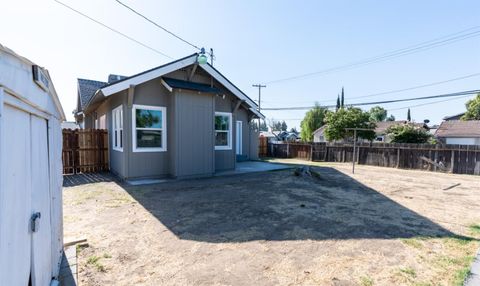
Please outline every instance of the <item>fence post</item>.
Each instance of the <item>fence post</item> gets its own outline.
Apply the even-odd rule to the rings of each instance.
[[[287,141],[287,158],[289,158],[289,144]]]
[[[310,143],[310,161],[313,161],[313,143]]]
[[[400,148],[397,148],[397,160],[396,164],[397,162],[396,168],[399,168],[400,166]]]
[[[455,151],[453,149],[451,152],[451,173],[454,173],[454,164],[455,160],[454,159],[455,155]]]

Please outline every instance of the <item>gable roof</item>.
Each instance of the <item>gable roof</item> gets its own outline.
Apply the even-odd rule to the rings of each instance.
[[[443,121],[437,130],[435,134],[436,137],[480,137],[480,120],[471,120],[467,121],[459,120],[451,120],[447,121]]]
[[[185,67],[196,64],[219,82],[237,97],[245,102],[249,106],[249,110],[260,118],[266,118],[258,110],[258,105],[230,81],[217,70],[207,63],[203,64],[198,64],[197,59],[199,55],[198,53],[194,53],[194,54],[154,68],[106,85],[100,88],[90,100],[87,104],[87,106],[97,97],[103,96],[107,97],[120,91],[128,89],[132,85],[137,85],[164,75]]]
[[[418,128],[424,128],[428,130],[429,129],[426,125],[425,123],[419,123],[409,122],[406,120],[402,120],[400,121],[385,121],[375,122],[376,124],[375,133],[378,134],[382,135],[385,134],[387,129],[392,126],[397,125],[410,124]]]
[[[442,119],[445,120],[458,120],[466,113],[464,112],[462,113],[457,114],[450,116],[446,116]]]
[[[49,95],[52,100],[56,110],[58,113],[56,117],[63,121],[66,117],[62,106],[55,88],[52,79],[48,70],[38,65],[26,58],[16,53],[7,47],[0,44],[0,75],[0,87],[2,87],[9,92],[25,99],[31,103],[36,104],[39,109],[41,109],[46,106],[42,106],[45,101],[41,100],[36,102],[32,99],[36,97],[31,95],[36,88],[30,88],[34,85],[25,84],[26,81],[31,82],[32,80],[33,66],[38,66],[38,68],[44,71],[49,82],[48,88],[44,91]],[[46,112],[51,114],[49,110],[41,110]],[[16,69],[14,73],[12,69]]]
[[[88,102],[89,102],[94,95],[99,89],[107,84],[106,82],[96,81],[94,80],[82,79],[78,78],[80,79],[77,79],[78,85],[78,94],[80,102],[80,106],[81,110],[77,110],[77,112],[82,111],[83,111]]]
[[[314,131],[313,132],[314,136],[315,135],[323,136],[325,129],[327,126],[326,124],[322,126]]]

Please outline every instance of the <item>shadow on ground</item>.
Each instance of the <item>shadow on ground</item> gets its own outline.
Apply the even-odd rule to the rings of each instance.
[[[127,191],[162,223],[181,239],[210,242],[243,242],[255,240],[281,241],[286,240],[308,240],[375,238],[408,238],[420,236],[442,237],[455,235],[440,226],[333,168],[319,167],[315,168],[321,175],[321,179],[294,177],[292,170],[288,170],[197,180],[181,181],[164,184],[136,187],[124,186]]]
[[[73,187],[92,183],[107,182],[118,181],[118,178],[116,177],[112,174],[108,172],[105,172],[101,173],[85,173],[68,175],[64,175],[63,178],[63,187]]]

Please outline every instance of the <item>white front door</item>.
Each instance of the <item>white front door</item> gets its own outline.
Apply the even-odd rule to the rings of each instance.
[[[243,151],[242,149],[243,135],[242,121],[236,121],[236,154],[238,155],[242,155]]]

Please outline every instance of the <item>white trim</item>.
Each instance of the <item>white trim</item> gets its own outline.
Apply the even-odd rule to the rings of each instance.
[[[173,92],[173,88],[165,82],[163,78],[161,78],[161,82],[166,89],[170,92]]]
[[[215,116],[227,116],[229,119],[229,127],[227,141],[228,139],[228,145],[224,146],[219,146],[215,145],[215,150],[232,150],[232,131],[233,133],[232,126],[232,113],[224,112],[215,112]],[[214,126],[214,134],[217,132]]]
[[[201,69],[202,68],[208,73],[212,76],[236,96],[242,100],[243,100],[251,107],[250,110],[255,114],[262,119],[265,119],[265,116],[256,110],[257,105],[240,90],[235,86],[231,83],[221,74],[208,64],[200,65]]]
[[[198,55],[195,54],[180,61],[171,63],[144,73],[138,75],[103,88],[99,90],[105,97],[109,96],[123,90],[128,89],[130,85],[137,85],[150,80],[157,78],[174,71],[196,63]],[[207,63],[205,64],[198,65],[223,85],[237,97],[242,100],[243,100],[250,106],[249,110],[262,119],[266,117],[257,110],[258,107],[254,101],[249,98],[240,90],[226,79],[222,74],[217,71]],[[97,92],[94,97],[96,97],[99,92]],[[93,102],[93,98],[89,101]]]
[[[139,105],[133,105],[132,110],[132,152],[163,152],[167,151],[167,134],[166,107],[161,106]],[[162,147],[143,147],[137,148],[136,133],[137,130],[136,125],[136,109],[157,110],[162,112],[162,128],[142,128],[142,130],[162,130]]]
[[[121,104],[112,110],[112,133],[112,149],[116,151],[123,152],[123,147],[124,139],[123,141],[124,134],[123,129],[124,131],[123,112],[123,105]],[[119,112],[119,117],[118,121],[121,125],[121,127],[119,128],[115,128],[115,125],[117,120],[117,116],[116,113]],[[115,140],[116,138],[119,147],[115,147]],[[115,131],[118,130],[117,134]]]
[[[126,89],[131,85],[137,85],[142,83],[159,77],[166,74],[177,70],[195,63],[197,60],[197,54],[194,54],[186,59],[163,66],[153,70],[133,77],[127,80],[121,81],[115,84],[100,89],[104,96],[107,97],[113,94]]]
[[[241,120],[237,120],[236,123],[236,155],[242,155],[243,153],[243,123]],[[239,127],[240,125],[240,129]],[[239,135],[241,136],[238,136]]]

